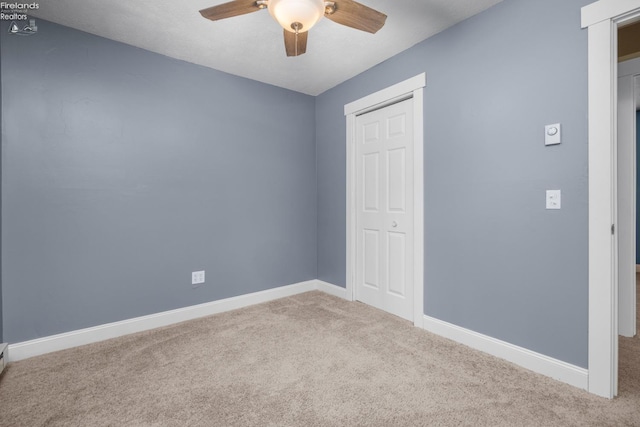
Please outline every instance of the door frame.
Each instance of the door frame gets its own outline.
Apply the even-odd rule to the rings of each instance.
[[[426,85],[426,74],[423,73],[347,104],[343,107],[346,121],[347,192],[346,190],[347,222],[346,245],[347,249],[346,270],[346,290],[347,300],[355,301],[355,276],[357,255],[356,250],[357,235],[356,224],[357,213],[356,206],[356,117],[371,111],[402,101],[409,99],[413,100],[413,133],[414,155],[413,173],[414,193],[413,230],[414,234],[413,261],[414,268],[412,272],[407,272],[413,275],[413,296],[414,300],[413,315],[413,322],[415,327],[423,327],[424,308],[424,172],[423,165],[424,161],[423,114],[423,89]]]
[[[618,332],[619,336],[632,337],[636,335],[636,202],[637,197],[636,178],[636,95],[635,87],[637,78],[640,83],[640,58],[618,63],[618,128],[618,192],[619,250],[618,268],[619,272],[618,289]]]
[[[617,263],[617,234],[611,231],[616,222],[617,196],[616,192],[617,162],[617,29],[619,24],[636,16],[640,10],[640,0],[600,0],[581,8],[582,28],[588,28],[588,140],[589,246],[588,365],[589,375],[589,392],[612,399],[617,393],[618,361],[618,339],[617,306],[618,302]]]

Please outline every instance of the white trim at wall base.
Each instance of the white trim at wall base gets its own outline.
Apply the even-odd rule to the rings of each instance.
[[[310,291],[317,290],[349,301],[347,289],[321,280],[311,280],[286,286],[197,305],[69,332],[9,345],[9,361],[16,361],[40,355],[122,336],[229,311]],[[588,389],[588,377],[587,370],[496,339],[463,328],[425,315],[423,319],[423,329],[457,342],[506,360],[533,371],[583,389]]]
[[[489,354],[508,361],[537,373],[544,375],[582,389],[588,390],[588,370],[582,368],[491,337],[424,315],[424,329],[428,331]]]
[[[421,323],[415,326],[456,342],[505,360],[532,371],[552,378],[584,390],[588,390],[588,370],[504,341],[481,334],[423,314]],[[317,279],[317,289],[324,292],[351,301],[346,289]]]
[[[286,286],[187,307],[87,328],[8,345],[9,347],[10,361],[16,361],[52,352],[66,349],[148,330],[245,307],[314,290],[320,290],[333,295],[339,296],[341,288],[346,298],[346,289],[317,280],[311,280]]]
[[[317,290],[321,291],[328,294],[342,299],[349,300],[347,296],[347,289],[330,283],[319,280],[316,280],[317,286]]]

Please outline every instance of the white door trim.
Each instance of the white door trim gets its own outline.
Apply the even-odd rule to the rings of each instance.
[[[636,335],[636,171],[636,138],[635,129],[636,113],[635,74],[621,75],[619,66],[618,69],[618,159],[618,192],[618,278],[618,332],[619,336],[632,337]]]
[[[616,257],[617,237],[610,232],[616,217],[616,152],[617,64],[616,57],[617,29],[618,23],[640,8],[640,0],[601,0],[582,8],[582,28],[588,27],[588,74],[589,118],[588,162],[589,174],[589,311],[588,338],[589,392],[612,399],[617,392],[617,352],[618,348],[617,297]]]
[[[640,1],[636,0],[600,0],[583,7],[581,11],[581,16],[582,28],[586,28],[603,21],[616,20],[639,8]]]
[[[347,157],[347,265],[346,289],[347,299],[353,301],[355,297],[356,235],[356,200],[355,196],[356,186],[356,158],[355,151],[356,131],[355,122],[358,115],[407,99],[413,99],[414,123],[413,135],[414,141],[414,213],[414,269],[413,273],[414,293],[414,326],[423,327],[424,309],[424,214],[423,127],[423,89],[426,85],[426,74],[423,73],[345,105],[344,110],[347,126],[346,143]]]

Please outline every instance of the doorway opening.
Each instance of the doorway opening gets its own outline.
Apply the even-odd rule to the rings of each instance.
[[[636,19],[619,25],[617,32],[618,39],[617,46],[617,85],[617,178],[618,246],[618,358],[619,387],[621,395],[634,386],[634,379],[640,376],[640,365],[638,357],[640,353],[640,339],[636,338],[638,329],[638,299],[640,293],[638,289],[638,271],[640,254],[639,245],[640,223],[637,218],[640,213],[638,175],[639,154],[637,125],[640,106],[640,20]]]
[[[588,28],[588,99],[589,113],[588,117],[589,139],[588,143],[589,197],[589,312],[588,336],[589,392],[612,399],[618,392],[618,326],[619,234],[616,230],[618,219],[618,190],[617,97],[617,76],[618,28],[636,21],[640,15],[640,0],[631,0],[623,2],[608,0],[600,0],[582,8],[582,28]]]
[[[637,331],[636,275],[640,262],[638,217],[640,213],[638,191],[637,157],[640,152],[637,148],[637,112],[640,107],[640,49],[640,20],[622,25],[618,29],[617,98],[617,196],[618,262],[618,334],[625,337],[634,337]]]

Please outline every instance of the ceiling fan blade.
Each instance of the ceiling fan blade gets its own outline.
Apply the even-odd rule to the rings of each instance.
[[[337,23],[353,28],[371,33],[375,33],[384,26],[387,16],[380,12],[352,0],[336,0],[333,7],[328,8],[334,11],[326,13],[325,17]]]
[[[283,29],[284,33],[284,40],[286,52],[287,56],[298,56],[304,54],[306,51],[307,44],[308,32],[294,33]]]
[[[256,0],[235,0],[232,1],[200,10],[200,13],[203,17],[214,21],[250,13],[257,11],[261,9]]]

